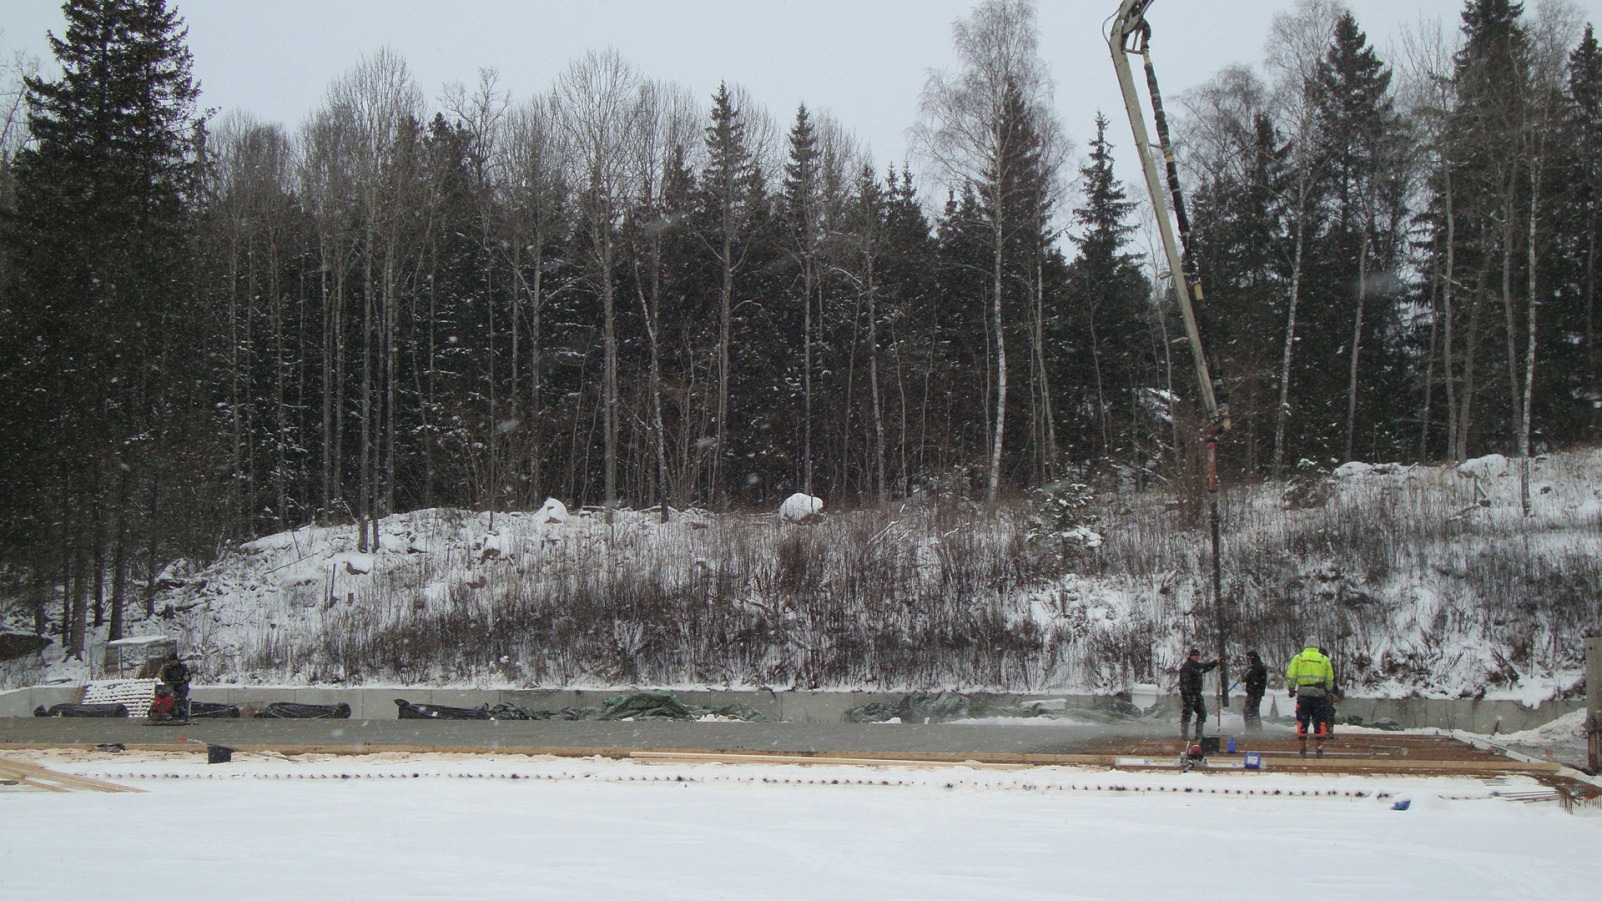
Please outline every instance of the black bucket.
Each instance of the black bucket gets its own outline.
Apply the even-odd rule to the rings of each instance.
[[[1220,750],[1220,739],[1216,736],[1205,736],[1200,739],[1202,752],[1204,756],[1218,754]]]
[[[208,745],[207,758],[208,764],[226,763],[231,761],[231,757],[234,750],[229,747],[214,745]]]

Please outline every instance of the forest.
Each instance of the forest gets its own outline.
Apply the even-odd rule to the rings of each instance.
[[[40,633],[53,606],[67,645],[81,648],[86,624],[108,618],[115,638],[129,604],[150,604],[164,564],[300,525],[348,523],[375,545],[383,516],[417,509],[532,510],[550,495],[573,505],[657,511],[770,509],[798,490],[849,509],[933,494],[997,503],[1069,481],[1120,490],[1198,486],[1196,390],[1167,275],[1150,245],[1142,195],[1116,178],[1122,111],[1085,123],[1056,122],[1031,2],[987,0],[952,28],[958,68],[929,76],[909,162],[880,169],[841,122],[803,106],[776,119],[732,80],[706,98],[643,74],[614,52],[589,52],[538,95],[513,97],[492,70],[430,102],[393,51],[360,56],[298,128],[202,110],[180,15],[163,0],[66,0],[66,32],[51,37],[58,77],[17,61],[5,76],[0,171],[0,594],[33,603]],[[1602,50],[1574,6],[1466,0],[1459,22],[1388,37],[1389,57],[1336,0],[1301,0],[1275,19],[1264,60],[1225,69],[1171,103],[1207,298],[1202,313],[1234,422],[1219,451],[1226,483],[1253,483],[1350,461],[1458,461],[1493,452],[1519,457],[1597,442],[1602,412],[1596,293],[1602,219]]]

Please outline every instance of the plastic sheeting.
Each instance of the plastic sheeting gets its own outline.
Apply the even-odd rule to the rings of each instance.
[[[476,708],[465,708],[426,704],[414,704],[403,699],[395,699],[399,719],[437,719],[460,720],[485,720],[494,719],[487,705]]]
[[[254,714],[254,718],[309,719],[327,718],[348,719],[351,715],[351,707],[343,702],[332,705],[323,705],[286,702],[275,702],[270,704],[263,710]]]
[[[241,715],[239,706],[221,703],[190,701],[189,706],[189,718],[237,718]]]
[[[57,704],[47,708],[40,706],[35,708],[34,717],[129,717],[129,710],[124,704]]]
[[[557,711],[527,709],[508,704],[498,705],[490,710],[496,719],[620,721],[663,720],[691,721],[714,717],[750,722],[763,722],[766,717],[747,705],[741,704],[707,707],[682,703],[673,693],[662,691],[640,691],[605,698],[601,707],[567,708]]]

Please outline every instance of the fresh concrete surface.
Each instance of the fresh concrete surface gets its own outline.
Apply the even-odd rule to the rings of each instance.
[[[461,707],[493,706],[505,703],[532,710],[599,707],[606,698],[632,690],[506,689],[446,689],[411,687],[250,687],[197,685],[191,693],[194,700],[237,705],[248,713],[274,702],[317,704],[349,703],[355,720],[397,720],[396,698],[414,703]],[[1551,701],[1532,708],[1515,701],[1415,699],[1368,699],[1348,697],[1338,705],[1341,715],[1359,715],[1366,724],[1387,717],[1408,728],[1460,729],[1481,734],[1504,734],[1534,728],[1584,706],[1580,701]],[[672,692],[684,703],[708,706],[747,704],[771,721],[789,723],[841,723],[845,710],[871,702],[900,700],[901,692],[757,691],[682,690]],[[34,707],[79,701],[82,686],[38,686],[0,693],[0,718],[31,718]],[[1086,695],[975,693],[1001,704],[1049,702],[1073,708],[1090,706],[1094,698]],[[1263,701],[1263,713],[1269,713],[1271,701],[1282,715],[1290,714],[1293,704],[1281,694]],[[1240,710],[1238,694],[1233,707]]]
[[[141,720],[116,719],[0,718],[0,751],[9,743],[60,745],[119,743],[127,745],[177,745],[180,736],[232,747],[318,747],[322,749],[379,752],[389,748],[417,750],[482,749],[565,749],[565,753],[582,753],[587,749],[701,750],[843,754],[878,752],[1045,754],[1069,753],[1110,733],[1062,724],[988,724],[896,725],[841,723],[747,723],[407,720],[201,720],[185,726],[150,725]],[[1152,735],[1152,727],[1138,728],[1131,734]]]

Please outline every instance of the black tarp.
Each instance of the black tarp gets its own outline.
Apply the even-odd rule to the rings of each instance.
[[[189,717],[194,718],[237,718],[241,715],[239,706],[221,703],[190,701],[189,706]]]
[[[130,716],[126,705],[118,704],[56,704],[47,709],[41,705],[34,710],[34,717],[88,717],[125,718]]]
[[[601,707],[565,708],[557,711],[545,710],[531,710],[504,703],[490,709],[491,718],[509,720],[621,721],[662,720],[691,721],[710,716],[749,722],[764,722],[764,716],[747,705],[741,704],[707,707],[682,703],[673,693],[662,691],[641,691],[612,696],[604,700]]]
[[[494,719],[487,705],[476,708],[465,708],[426,704],[415,704],[402,699],[395,699],[398,709],[398,719],[487,720]]]
[[[343,702],[332,705],[323,705],[286,702],[275,702],[270,704],[263,710],[254,714],[255,718],[307,719],[328,718],[348,719],[351,715],[351,707]]]

